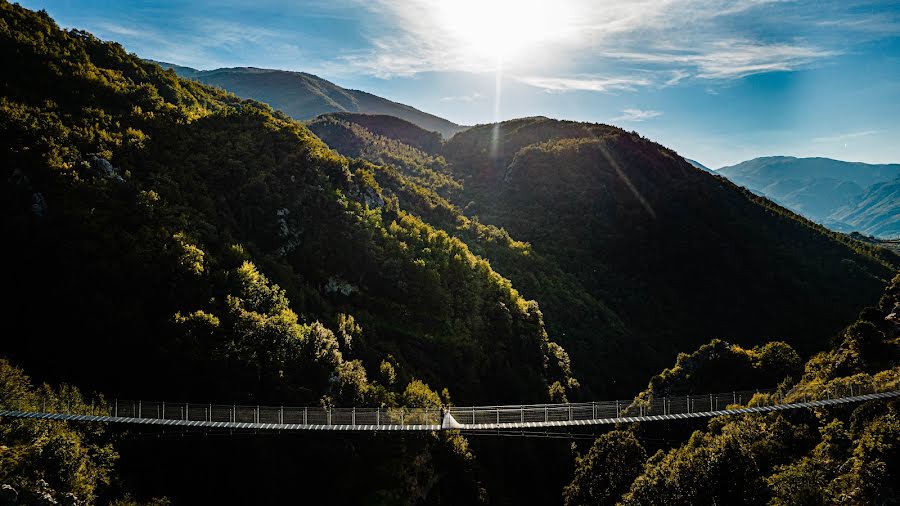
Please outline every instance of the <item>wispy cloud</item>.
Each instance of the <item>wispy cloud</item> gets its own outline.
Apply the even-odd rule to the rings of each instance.
[[[820,143],[841,143],[849,140],[878,134],[881,131],[875,130],[866,130],[868,131],[853,132],[835,135],[831,136],[817,137],[813,139],[813,142]]]
[[[633,91],[639,87],[648,86],[652,83],[648,78],[634,77],[575,77],[571,78],[563,77],[524,76],[517,79],[526,84],[553,92],[584,91],[608,92],[615,91]]]
[[[257,58],[243,57],[243,55],[256,55],[263,52],[270,58],[280,58],[286,61],[295,61],[304,55],[296,33],[244,22],[209,18],[191,18],[179,19],[178,23],[189,25],[190,29],[178,29],[175,22],[172,27],[133,16],[120,16],[114,20],[102,18],[91,19],[89,29],[99,37],[119,42],[142,57],[205,69],[234,65],[236,60],[244,60],[241,64],[249,65],[258,64]]]
[[[478,92],[474,92],[468,95],[450,96],[446,96],[439,99],[442,102],[474,102],[482,99],[483,95]]]
[[[762,43],[745,40],[726,39],[712,42],[707,46],[689,49],[676,47],[660,50],[652,47],[642,52],[607,52],[603,56],[635,63],[669,66],[673,64],[692,69],[692,71],[678,70],[673,84],[690,75],[704,79],[734,79],[765,72],[795,70],[822,59],[840,54],[840,51],[823,49],[796,44],[780,43]],[[671,84],[672,78],[665,82]]]
[[[635,108],[625,108],[619,117],[613,118],[612,121],[631,122],[640,122],[661,116],[664,112],[653,110],[646,110]]]
[[[846,41],[837,43],[831,33],[835,28],[820,25],[808,0],[634,0],[627,2],[607,0],[558,0],[548,12],[557,17],[541,26],[549,35],[518,58],[504,62],[504,70],[527,76],[523,81],[553,91],[582,90],[633,90],[641,86],[674,86],[691,79],[726,81],[766,72],[801,70],[846,52]],[[337,64],[382,77],[407,76],[430,71],[493,71],[496,63],[488,53],[472,55],[472,48],[447,28],[439,15],[446,7],[438,0],[357,0],[378,19],[367,34],[371,47],[339,59]],[[647,74],[641,79],[652,84],[636,83],[620,86],[605,79],[573,75],[571,68],[594,68],[618,76],[629,70]],[[889,22],[870,14],[863,20],[848,7],[836,13],[829,12],[830,20],[838,26],[892,26]],[[484,26],[503,33],[505,20],[500,16]],[[469,21],[479,24],[479,9],[474,9]]]

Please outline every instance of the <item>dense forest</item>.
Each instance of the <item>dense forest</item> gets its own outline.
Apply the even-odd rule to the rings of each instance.
[[[0,400],[34,405],[39,396],[80,404],[102,396],[252,404],[420,406],[547,402],[758,386],[792,388],[861,373],[889,383],[896,358],[896,329],[884,319],[898,295],[897,277],[885,298],[843,333],[839,329],[877,299],[899,265],[896,253],[822,229],[723,180],[694,168],[676,154],[637,135],[606,126],[532,118],[473,128],[446,141],[399,118],[342,113],[325,115],[303,124],[265,104],[191,81],[80,30],[61,30],[48,15],[0,0],[0,64],[13,71],[0,78],[0,129],[3,262],[11,295],[1,311],[8,325],[0,354]],[[728,445],[721,428],[764,421],[711,421],[708,428],[648,459],[642,427],[620,428],[573,461],[569,443],[464,438],[461,434],[317,436],[168,437],[88,424],[0,420],[0,482],[3,502],[84,504],[179,504],[205,501],[271,503],[326,488],[340,490],[339,503],[458,504],[561,501],[575,504],[609,500],[642,503],[651,495],[677,494],[677,473],[699,480],[690,467],[702,449]],[[772,497],[807,470],[852,485],[845,468],[801,468],[773,479],[814,452],[816,424],[808,420],[792,449],[754,468],[757,497]],[[876,422],[844,417],[843,438],[855,445]],[[611,451],[624,467],[621,474],[596,477]],[[846,446],[841,466],[859,446]],[[677,357],[677,366],[653,378]]]
[[[597,504],[684,504],[751,504],[800,505],[831,504],[895,504],[900,496],[900,402],[895,398],[835,408],[777,412],[714,418],[693,433],[686,431],[683,444],[651,454],[640,442],[654,427],[624,426],[601,436],[578,456],[574,480],[563,490],[566,505]],[[789,401],[839,386],[854,384],[895,391],[900,386],[900,277],[896,276],[877,305],[864,310],[858,319],[843,330],[832,349],[815,354],[802,366],[796,353],[786,343],[772,343],[752,350],[715,340],[693,353],[680,355],[675,366],[654,377],[640,398],[698,392],[713,377],[725,391],[778,378],[778,393],[757,395],[749,404],[764,402],[767,395],[780,395]]]
[[[397,196],[401,205],[426,221],[458,237],[514,283],[526,297],[539,300],[548,330],[568,351],[584,394],[595,399],[631,395],[678,353],[716,337],[753,347],[775,338],[787,341],[805,355],[824,349],[833,335],[865,305],[876,299],[898,265],[898,256],[890,250],[833,233],[725,180],[695,168],[665,147],[611,126],[529,118],[473,128],[456,135],[440,149],[427,152],[404,143],[411,125],[396,119],[390,128],[384,118],[345,114],[321,116],[309,124],[312,131],[339,152],[368,160],[381,167],[374,172],[382,188]]]

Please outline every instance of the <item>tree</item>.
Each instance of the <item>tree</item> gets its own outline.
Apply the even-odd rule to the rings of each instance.
[[[642,470],[643,464],[646,459],[646,452],[632,432],[616,430],[605,434],[596,440],[586,455],[576,458],[576,468],[574,480],[563,490],[563,498],[566,506],[616,504]]]

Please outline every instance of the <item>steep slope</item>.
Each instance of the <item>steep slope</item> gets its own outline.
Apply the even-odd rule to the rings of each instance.
[[[854,198],[851,203],[836,210],[827,217],[824,224],[830,228],[841,231],[858,231],[866,234],[884,238],[900,238],[900,177],[892,181],[872,185],[862,194]]]
[[[900,164],[875,165],[846,162],[823,158],[766,157],[746,161],[736,165],[721,168],[717,172],[733,181],[786,207],[818,223],[825,223],[837,221],[830,216],[841,208],[855,205],[871,185],[895,180],[900,174]],[[871,213],[881,215],[877,208],[873,208]],[[852,230],[863,231],[857,227]]]
[[[617,357],[634,344],[624,330],[622,323],[603,301],[586,291],[576,276],[567,272],[552,258],[539,254],[530,244],[517,241],[501,228],[480,222],[477,216],[469,217],[451,200],[459,200],[465,193],[462,185],[454,179],[443,157],[423,152],[396,140],[409,134],[403,124],[400,129],[380,128],[381,136],[361,126],[370,118],[357,115],[324,115],[309,123],[308,127],[330,146],[347,156],[361,157],[374,163],[375,178],[389,198],[396,198],[403,207],[429,223],[466,242],[475,253],[488,259],[494,269],[513,279],[523,293],[540,298],[542,308],[552,307],[552,317],[546,321],[550,334],[560,339],[568,335],[572,355],[579,355],[584,364],[592,364],[581,373],[596,379],[583,394],[587,396],[606,396],[624,392],[645,380],[645,371],[614,366]],[[598,332],[602,332],[602,347],[591,344]]]
[[[379,135],[364,127],[360,116],[322,116],[308,126],[337,151],[372,160],[380,187],[417,215],[464,241],[529,296],[540,300],[547,328],[565,344],[586,393],[594,396],[629,395],[641,386],[654,364],[661,367],[682,349],[695,347],[715,336],[752,346],[772,337],[784,338],[806,354],[826,345],[821,336],[838,330],[842,320],[876,297],[897,256],[835,235],[725,181],[684,165],[673,152],[609,126],[528,118],[478,127],[461,133],[445,145],[441,156],[423,152],[396,140],[410,133],[380,124]],[[795,309],[787,313],[780,308],[786,303]]]
[[[160,62],[162,68],[172,68],[180,76],[224,89],[241,97],[254,99],[266,103],[298,120],[307,120],[324,113],[335,112],[349,112],[390,115],[404,119],[429,131],[435,131],[448,138],[464,128],[447,120],[424,112],[409,106],[391,101],[363,91],[346,89],[309,73],[247,67],[225,68],[206,71]]]
[[[722,417],[686,426],[694,431],[673,446],[648,457],[641,441],[652,441],[650,425],[636,425],[604,435],[583,455],[577,458],[573,482],[562,491],[566,505],[591,504],[891,504],[898,498],[900,478],[900,402],[895,398],[836,407]],[[796,356],[784,343],[771,343],[760,349],[746,350],[716,340],[689,355],[680,356],[676,365],[653,378],[642,396],[692,394],[700,384],[714,378],[724,379],[723,390],[745,386],[747,379],[778,387],[777,393],[756,395],[749,404],[764,403],[773,395],[787,402],[826,398],[832,392],[849,393],[849,386],[884,391],[900,387],[900,279],[897,275],[878,304],[867,309],[841,333],[832,349],[814,356],[799,370]]]
[[[610,126],[529,118],[492,125],[478,126],[459,134],[443,147],[450,171],[462,181],[464,190],[455,199],[468,215],[506,230],[516,240],[529,242],[536,254],[551,260],[578,283],[579,288],[607,305],[626,327],[628,346],[603,359],[608,331],[604,326],[581,332],[565,332],[558,327],[566,310],[543,298],[545,287],[530,286],[509,274],[528,294],[541,300],[546,322],[572,354],[573,367],[589,387],[612,383],[623,369],[639,369],[666,361],[682,350],[695,347],[714,336],[750,346],[774,337],[784,339],[804,354],[824,348],[828,338],[862,307],[874,301],[898,260],[893,253],[849,240],[813,224],[718,177],[696,170],[673,152],[647,140]]]
[[[715,171],[704,165],[699,162],[689,159],[684,159],[693,166],[711,173],[715,173]]]
[[[6,324],[1,352],[41,380],[68,381],[112,397],[164,397],[196,401],[437,407],[442,403],[492,403],[562,399],[574,389],[565,351],[548,338],[537,303],[527,300],[461,241],[423,222],[383,194],[367,161],[345,159],[330,150],[304,126],[258,102],[244,100],[162,70],[84,32],[60,30],[49,17],[0,0],[0,64],[21,70],[0,80],[0,150],[5,158],[0,186],[1,228],[8,245],[0,259],[11,268],[5,282],[15,289],[1,313]],[[184,503],[216,501],[276,503],[322,484],[348,487],[342,498],[352,503],[379,496],[385,504],[411,502],[412,498],[449,503],[475,503],[483,495],[465,439],[447,434],[412,436],[397,445],[382,441],[281,440],[265,455],[280,466],[258,466],[260,446],[250,440],[198,441],[163,454],[154,446],[123,453],[148,495],[171,494]],[[191,455],[202,456],[210,479],[230,473],[259,485],[243,491],[192,484]],[[305,469],[308,461],[320,463],[317,470]],[[350,475],[334,475],[338,465]]]

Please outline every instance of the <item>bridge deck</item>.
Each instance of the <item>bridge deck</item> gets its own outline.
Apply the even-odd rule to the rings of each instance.
[[[784,403],[775,398],[770,404],[745,406],[755,392],[736,392],[655,399],[651,402],[616,401],[558,404],[453,407],[444,413],[434,408],[302,408],[129,401],[114,401],[108,406],[93,408],[87,413],[70,412],[66,409],[29,409],[25,407],[7,406],[0,410],[0,417],[131,424],[182,427],[267,431],[432,431],[453,429],[467,431],[584,426],[639,422],[651,422],[797,409],[805,409],[899,397],[900,390],[877,392],[861,386],[848,386],[846,392],[823,392],[819,398]]]

